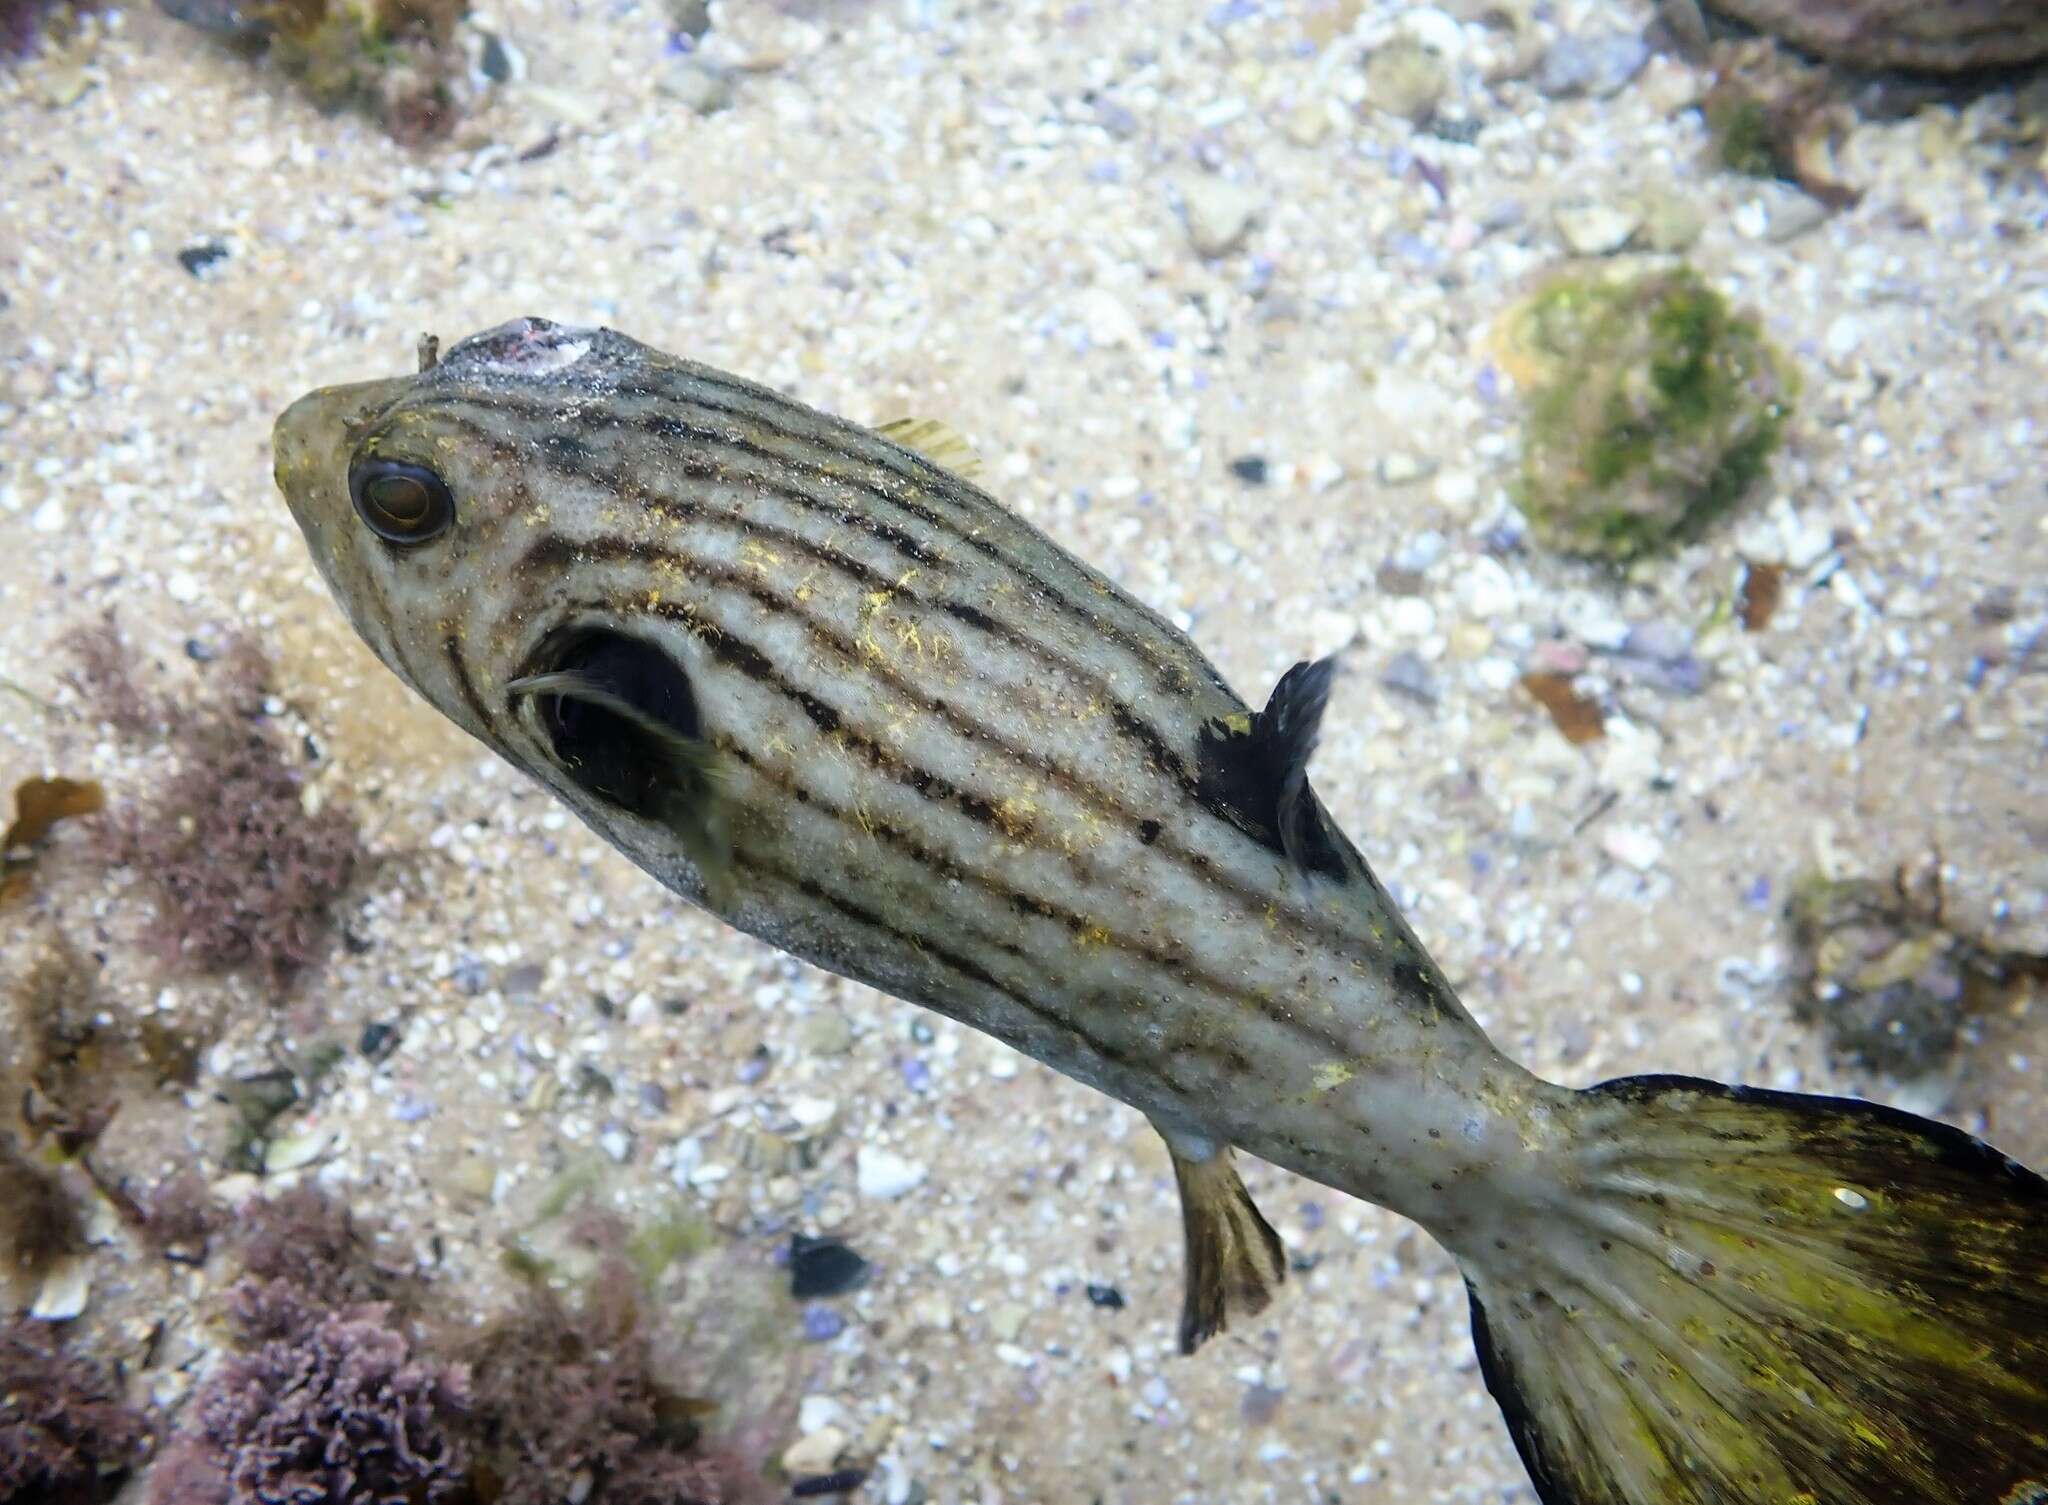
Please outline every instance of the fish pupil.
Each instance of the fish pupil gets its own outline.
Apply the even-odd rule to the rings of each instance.
[[[372,497],[376,505],[394,522],[412,526],[422,520],[429,509],[429,498],[425,487],[417,481],[406,477],[391,477],[373,483]]]

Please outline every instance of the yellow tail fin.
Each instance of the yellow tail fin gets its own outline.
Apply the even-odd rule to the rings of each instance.
[[[2048,1505],[2048,1182],[1963,1132],[1875,1104],[1740,1088],[1680,1077],[1634,1077],[1594,1087],[1578,1098],[1580,1145],[1525,1241],[1466,1262],[1474,1329],[1484,1372],[1545,1505]]]

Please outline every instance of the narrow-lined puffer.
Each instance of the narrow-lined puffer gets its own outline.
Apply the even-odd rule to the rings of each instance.
[[[380,659],[453,721],[547,786],[644,870],[746,933],[986,1031],[1143,1111],[1167,1140],[1182,1192],[1187,1259],[1184,1347],[1267,1302],[1285,1270],[1281,1247],[1229,1163],[1233,1146],[1417,1220],[1459,1259],[1484,1371],[1542,1499],[1556,1505],[2041,1505],[2048,1501],[2048,1184],[1963,1132],[1879,1106],[1657,1075],[1572,1091],[1532,1077],[1488,1042],[1306,781],[1331,666],[1297,665],[1254,713],[1182,635],[966,480],[964,449],[933,424],[869,431],[614,333],[523,319],[475,336],[410,375],[314,392],[278,420],[275,473],[333,594]]]

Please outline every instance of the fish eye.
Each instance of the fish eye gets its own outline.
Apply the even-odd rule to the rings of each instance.
[[[354,507],[364,523],[380,537],[394,544],[409,546],[424,543],[444,532],[454,521],[454,501],[448,486],[431,469],[408,462],[378,457],[361,459],[349,469],[349,488]]]

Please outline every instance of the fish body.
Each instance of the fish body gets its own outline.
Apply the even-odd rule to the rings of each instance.
[[[381,659],[472,733],[529,769],[658,880],[774,946],[977,1027],[1193,1137],[1209,1136],[1369,1198],[1427,1214],[1441,1198],[1413,1193],[1531,1134],[1540,1085],[1492,1051],[1365,864],[1308,795],[1295,815],[1309,848],[1303,865],[1288,857],[1277,814],[1287,752],[1188,639],[975,487],[912,451],[751,384],[603,331],[513,331],[460,347],[424,374],[314,398],[321,420],[285,427],[334,435],[333,413],[362,414],[407,453],[429,452],[457,495],[497,499],[463,516],[440,559],[391,552],[342,513],[314,551]],[[719,904],[660,817],[621,812],[557,754],[543,702],[505,687],[574,657],[583,633],[623,634],[656,647],[686,678],[700,735],[721,764],[734,884]],[[281,474],[345,472],[344,459],[289,438],[280,449]]]
[[[1235,1147],[1416,1219],[1458,1256],[1471,1286],[1485,1372],[1544,1499],[1581,1505],[1894,1498],[1882,1488],[2017,1488],[2048,1472],[2048,1192],[2036,1177],[1957,1132],[1882,1110],[1675,1078],[1639,1078],[1578,1093],[1539,1080],[1494,1049],[1306,780],[1331,666],[1298,664],[1254,710],[1188,639],[922,447],[811,410],[763,387],[603,331],[522,319],[464,341],[414,375],[313,392],[278,420],[276,475],[334,596],[381,660],[450,718],[547,786],[658,881],[772,945],[968,1023],[1141,1110],[1167,1139],[1182,1193],[1188,1264],[1183,1347],[1266,1302],[1284,1275],[1279,1243],[1229,1165]],[[1926,1422],[1874,1379],[1854,1375],[1840,1400],[1793,1407],[1847,1340],[1892,1344],[1927,1385],[1997,1390],[2010,1418]],[[1928,1271],[1901,1297],[1903,1250],[1935,1217],[1964,1219],[1961,1285],[2034,1261],[1998,1312],[1943,1309]],[[1844,1250],[1836,1189],[1884,1207]],[[1866,1286],[1893,1303],[1883,1321],[1843,1301]],[[1789,1314],[1770,1303],[1803,1279]],[[1963,1448],[1993,1460],[1956,1472]]]

